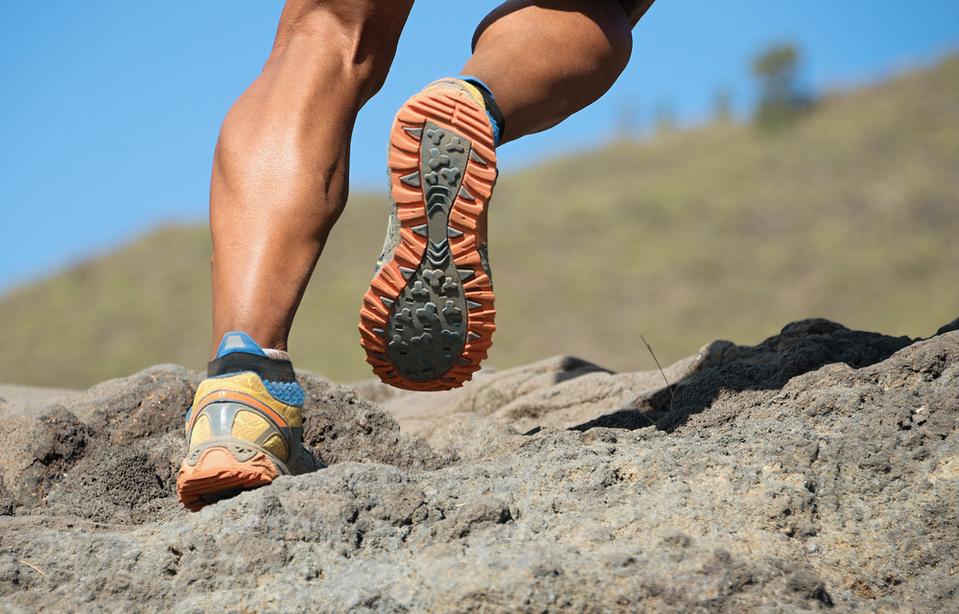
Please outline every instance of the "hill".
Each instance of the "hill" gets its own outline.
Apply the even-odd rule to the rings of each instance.
[[[950,57],[933,67],[904,74],[887,82],[824,97],[800,120],[774,133],[726,121],[682,131],[663,131],[643,142],[625,141],[500,178],[490,215],[491,258],[499,313],[488,366],[506,369],[555,354],[573,354],[620,372],[654,367],[640,340],[645,336],[664,365],[694,353],[705,343],[719,337],[750,345],[776,333],[786,321],[817,317],[839,321],[852,328],[925,338],[959,313],[959,112],[959,57]],[[82,388],[109,378],[128,375],[160,362],[202,369],[210,349],[208,239],[206,228],[164,228],[121,250],[6,295],[0,307],[0,382]],[[358,345],[357,312],[381,245],[386,215],[382,196],[356,194],[331,238],[294,325],[290,349],[297,367],[346,383],[370,375]]]

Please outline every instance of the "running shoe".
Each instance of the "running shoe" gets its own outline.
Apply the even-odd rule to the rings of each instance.
[[[189,451],[178,472],[177,487],[179,500],[189,511],[197,511],[206,505],[234,496],[243,491],[268,484],[281,475],[296,475],[317,470],[323,466],[301,442],[303,391],[297,382],[290,361],[272,359],[245,333],[233,332],[224,336],[215,358],[208,366],[208,378],[199,385],[193,405],[186,418],[186,433]]]
[[[472,376],[488,353],[494,328],[494,298],[487,252],[487,206],[497,177],[494,126],[486,109],[492,98],[472,84],[455,78],[435,82],[405,103],[398,112],[391,131],[388,161],[390,181],[390,215],[386,240],[360,314],[361,344],[374,371],[385,383],[407,390],[443,390],[459,387]]]

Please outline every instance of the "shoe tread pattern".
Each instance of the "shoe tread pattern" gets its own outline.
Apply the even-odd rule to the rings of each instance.
[[[415,390],[446,390],[469,380],[487,354],[495,328],[492,285],[485,258],[486,208],[496,176],[496,161],[489,122],[483,109],[463,90],[436,86],[412,98],[398,113],[391,135],[390,157],[391,195],[395,203],[401,241],[386,264],[376,274],[364,298],[360,325],[361,341],[373,370],[384,382],[400,388]]]

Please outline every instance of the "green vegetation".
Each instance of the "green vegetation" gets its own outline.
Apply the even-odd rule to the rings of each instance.
[[[759,56],[753,64],[753,74],[760,82],[762,89],[762,95],[755,113],[755,120],[758,125],[767,129],[777,129],[797,118],[811,103],[810,97],[800,92],[796,77],[800,68],[800,53],[797,47],[791,44],[783,44],[774,46]]]
[[[643,334],[664,364],[696,353],[703,344],[721,338],[750,345],[778,332],[788,321],[821,316],[854,328],[915,337],[929,336],[959,313],[959,56],[933,67],[853,92],[828,94],[802,116],[774,133],[722,120],[696,129],[662,131],[646,142],[619,141],[599,150],[502,177],[491,210],[491,255],[499,315],[489,366],[508,368],[559,353],[574,355],[622,372],[656,368],[639,337]],[[202,370],[210,348],[209,241],[206,228],[166,228],[124,249],[5,296],[0,304],[0,382],[81,388],[167,361]],[[290,349],[297,366],[341,382],[370,377],[358,344],[357,313],[382,242],[387,212],[382,196],[355,195],[330,241],[295,323]]]

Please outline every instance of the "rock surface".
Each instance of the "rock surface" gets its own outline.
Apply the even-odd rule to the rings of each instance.
[[[191,514],[177,507],[172,484],[184,447],[181,423],[201,374],[165,365],[49,403],[0,402],[0,611],[7,612],[801,612],[959,612],[959,320],[925,341],[852,331],[822,319],[789,324],[779,335],[751,348],[718,341],[665,371],[670,389],[658,372],[618,374],[567,356],[482,377],[454,392],[426,396],[392,392],[367,382],[352,388],[301,375],[307,394],[305,439],[331,466],[315,474],[289,478]]]

